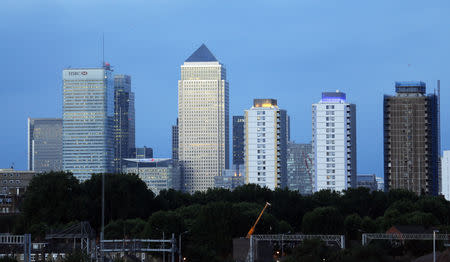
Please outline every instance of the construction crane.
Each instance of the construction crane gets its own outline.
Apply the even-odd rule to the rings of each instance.
[[[268,201],[265,205],[258,217],[254,224],[247,234],[246,238],[250,238],[254,232],[256,226],[264,212],[267,207],[271,205]]]

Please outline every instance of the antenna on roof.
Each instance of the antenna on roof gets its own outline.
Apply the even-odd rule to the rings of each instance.
[[[104,55],[105,57],[104,52],[104,34],[103,32],[102,39],[102,67],[106,66],[105,65],[105,62]]]

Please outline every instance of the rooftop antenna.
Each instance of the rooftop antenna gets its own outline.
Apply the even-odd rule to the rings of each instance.
[[[105,65],[104,52],[104,34],[103,32],[102,39],[102,67],[106,66]]]

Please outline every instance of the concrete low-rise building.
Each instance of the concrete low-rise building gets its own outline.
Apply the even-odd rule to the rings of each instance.
[[[122,172],[129,174],[137,174],[141,180],[145,182],[147,186],[150,190],[157,195],[162,190],[166,189],[170,189],[181,190],[181,172],[180,167],[177,161],[172,159],[164,158],[144,158],[142,159],[124,159],[124,165],[122,168]]]

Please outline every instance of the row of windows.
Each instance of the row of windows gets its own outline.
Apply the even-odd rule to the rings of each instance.
[[[21,184],[21,180],[9,180],[9,184]],[[8,180],[3,180],[3,184],[6,185],[4,184],[8,184]]]

